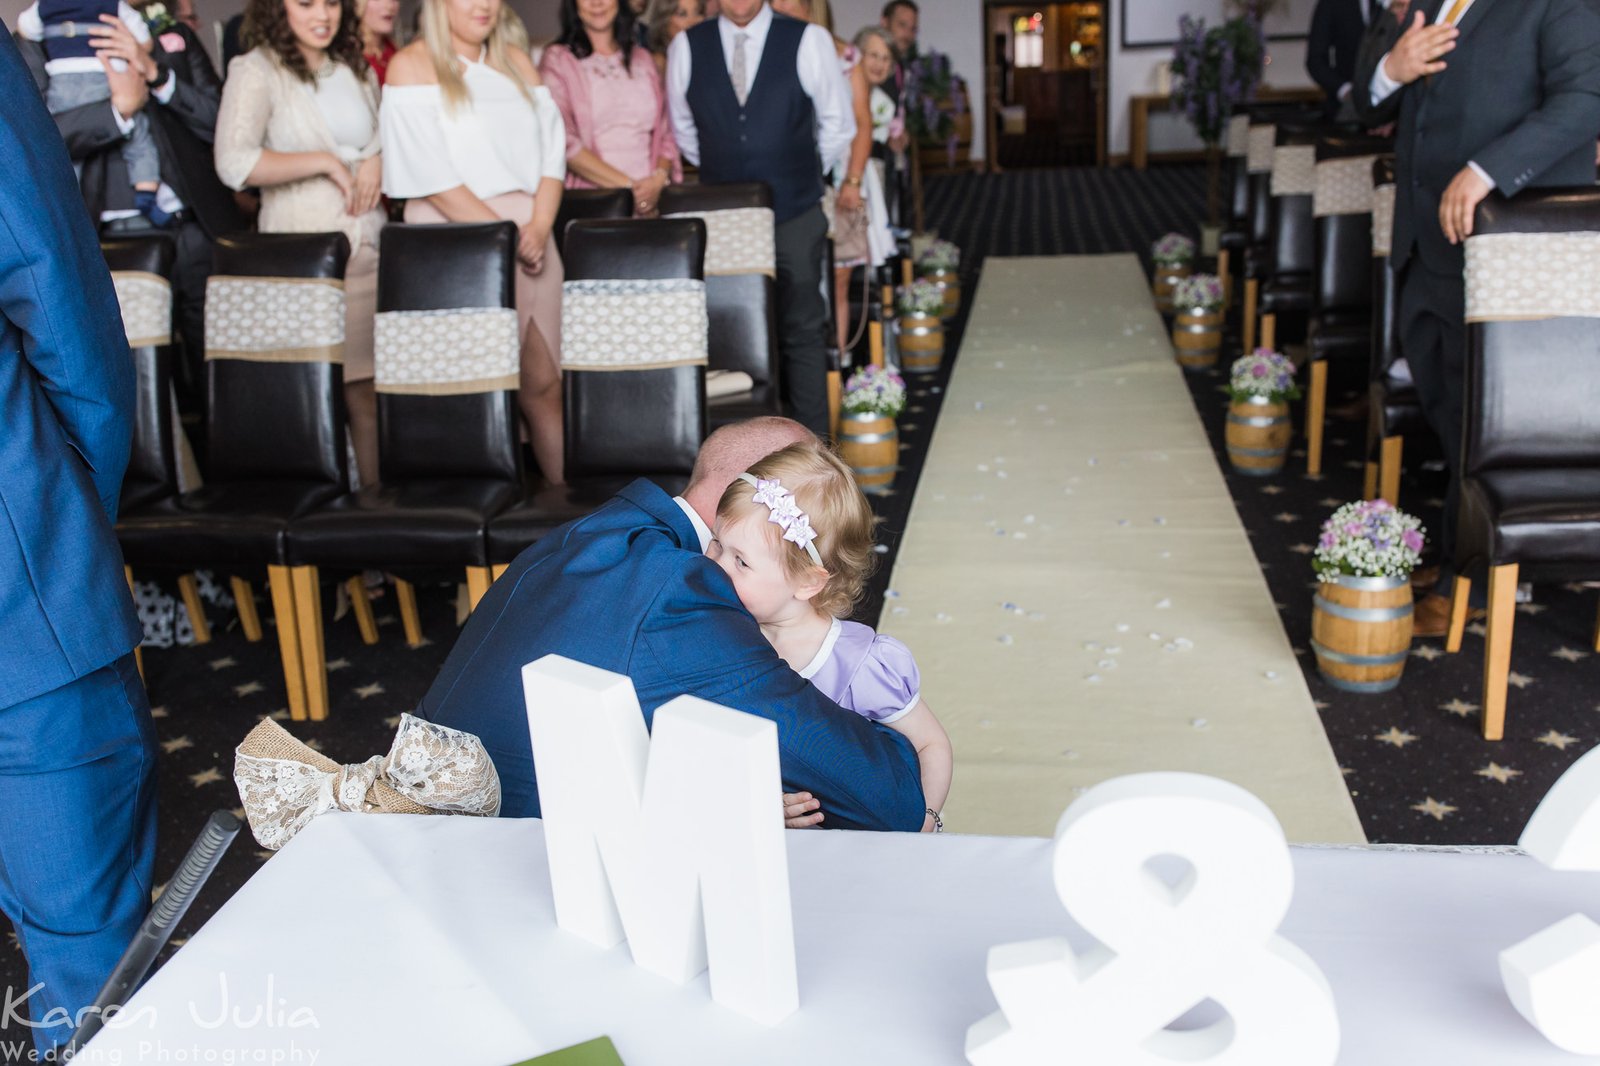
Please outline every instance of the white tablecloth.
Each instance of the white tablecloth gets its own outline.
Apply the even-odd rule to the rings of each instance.
[[[124,1028],[104,1030],[79,1062],[256,1062],[502,1066],[606,1033],[630,1066],[797,1064],[961,1064],[966,1027],[996,1008],[985,977],[985,953],[995,943],[1075,932],[1056,899],[1049,875],[1049,842],[1042,839],[792,832],[789,841],[801,1009],[774,1030],[763,1028],[710,1002],[705,976],[682,988],[631,966],[625,946],[603,952],[555,927],[540,821],[330,814],[316,821],[250,881],[132,1000]],[[1297,895],[1283,932],[1320,963],[1337,997],[1344,1030],[1342,1062],[1357,1066],[1495,1066],[1586,1061],[1556,1050],[1517,1016],[1499,987],[1497,951],[1588,904],[1600,913],[1600,876],[1551,873],[1521,855],[1296,848]]]

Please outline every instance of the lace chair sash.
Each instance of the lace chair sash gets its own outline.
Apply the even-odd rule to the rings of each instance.
[[[1226,155],[1231,158],[1248,158],[1249,149],[1250,117],[1246,114],[1239,114],[1231,117],[1227,128],[1226,141]]]
[[[706,364],[709,328],[704,281],[691,279],[569,280],[563,284],[561,355],[563,369],[611,371],[653,369]]]
[[[1600,232],[1574,233],[1507,233],[1476,236],[1467,239],[1465,254],[1466,318],[1468,322],[1533,320],[1560,317],[1600,318],[1600,274],[1594,267],[1600,260]]]
[[[674,218],[701,218],[708,228],[704,272],[706,277],[751,274],[763,274],[776,277],[775,218],[770,208],[736,208],[698,212],[685,212],[666,216]]]
[[[207,283],[205,315],[207,359],[237,359],[262,362],[342,362],[345,322],[344,286],[342,280],[315,278],[247,277],[213,275]]]
[[[1315,163],[1314,217],[1369,213],[1372,209],[1373,189],[1372,172],[1376,154],[1360,157],[1329,160]]]
[[[442,396],[517,389],[519,378],[520,356],[519,319],[512,308],[465,308],[459,309],[379,312],[375,322],[375,386],[376,392]]]
[[[1246,157],[1248,174],[1270,173],[1273,167],[1274,159],[1276,131],[1275,125],[1251,125],[1248,130]]]
[[[1271,192],[1273,196],[1314,195],[1316,183],[1315,147],[1309,144],[1275,147],[1272,167]]]
[[[1372,197],[1372,247],[1374,256],[1388,258],[1391,254],[1394,222],[1396,186],[1390,183],[1374,186]]]
[[[171,344],[172,290],[167,279],[159,275],[141,271],[113,271],[111,275],[121,312],[129,348]]]

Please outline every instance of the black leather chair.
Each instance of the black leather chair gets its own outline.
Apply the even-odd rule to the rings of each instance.
[[[613,283],[642,282],[703,281],[707,223],[697,218],[620,221],[584,220],[571,225],[565,269],[563,376],[566,484],[533,489],[524,499],[489,521],[488,558],[496,576],[521,552],[554,529],[597,508],[635,478],[646,476],[674,495],[684,489],[707,430],[704,341],[698,358],[673,358],[652,366],[657,338],[643,335],[617,339],[628,350],[628,360],[605,365],[568,342],[568,331],[585,328],[575,321],[576,301],[586,298],[577,282]]]
[[[375,356],[380,480],[298,517],[289,530],[289,557],[302,607],[302,631],[308,707],[326,715],[327,701],[318,574],[321,566],[349,570],[452,566],[464,568],[473,605],[491,582],[484,535],[489,519],[520,497],[523,473],[515,399],[520,355],[514,296],[517,230],[511,222],[386,226],[380,251]],[[420,644],[413,588],[406,582],[396,583],[408,643]]]
[[[1273,207],[1272,178],[1279,123],[1303,124],[1314,121],[1314,114],[1300,104],[1245,104],[1250,119],[1246,137],[1244,227],[1244,244],[1241,268],[1244,284],[1241,318],[1243,347],[1247,353],[1256,347],[1259,313],[1260,287],[1272,271],[1271,228]]]
[[[178,494],[177,456],[171,399],[175,357],[171,329],[172,307],[171,278],[176,246],[169,235],[158,234],[103,240],[100,245],[119,297],[130,351],[136,370],[136,404],[132,448],[121,491],[120,505],[123,510],[132,510]]]
[[[552,233],[559,253],[565,258],[565,236],[568,225],[574,220],[595,218],[610,219],[630,219],[634,213],[633,192],[628,188],[618,189],[568,189],[564,190]]]
[[[1277,348],[1285,342],[1279,331],[1299,341],[1313,304],[1312,277],[1316,251],[1313,214],[1315,175],[1315,147],[1320,131],[1315,124],[1279,123],[1276,127],[1266,252],[1253,276],[1261,280],[1258,308],[1261,318],[1259,335],[1261,346]]]
[[[1385,140],[1357,135],[1332,135],[1319,138],[1316,147],[1316,183],[1313,199],[1315,253],[1312,288],[1313,309],[1307,332],[1311,377],[1305,414],[1309,473],[1321,473],[1329,361],[1361,359],[1363,367],[1370,358],[1372,279],[1372,165],[1378,153],[1389,146]]]
[[[781,413],[778,366],[775,252],[771,246],[740,235],[759,223],[758,212],[764,212],[771,223],[772,193],[764,182],[714,185],[672,185],[662,192],[661,213],[663,217],[697,216],[706,220],[707,236],[705,276],[710,329],[708,370],[748,374],[752,388],[708,399],[708,415],[712,428],[751,417]]]
[[[342,300],[328,296],[341,284],[350,248],[343,233],[299,234],[242,234],[217,240],[207,303],[207,450],[202,487],[122,512],[117,529],[127,565],[189,572],[202,565],[232,572],[267,567],[291,717],[300,721],[308,717],[296,616],[299,605],[288,566],[288,528],[293,520],[347,491],[346,443],[340,351],[344,325]],[[278,323],[272,332],[251,331],[246,321],[252,317]],[[251,599],[234,584],[241,606]]]
[[[1395,163],[1393,154],[1382,154],[1373,164],[1374,183],[1371,360],[1369,371],[1365,490],[1366,499],[1382,498],[1398,506],[1400,477],[1406,440],[1429,447],[1437,442],[1425,420],[1398,337],[1397,318],[1397,284],[1390,261],[1395,189]]]
[[[1600,188],[1585,188],[1525,191],[1509,202],[1496,194],[1479,206],[1467,251],[1467,363],[1461,497],[1455,550],[1456,577],[1447,650],[1459,651],[1473,575],[1488,569],[1488,607],[1483,696],[1483,735],[1492,741],[1502,738],[1518,579],[1568,581],[1600,578],[1600,372],[1600,318],[1592,317],[1600,303],[1600,273],[1572,269],[1573,253],[1588,254],[1600,235]],[[1550,275],[1529,277],[1543,265]],[[1599,624],[1593,642],[1600,651]]]

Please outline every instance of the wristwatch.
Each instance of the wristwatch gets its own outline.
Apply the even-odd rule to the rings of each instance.
[[[860,187],[862,183],[862,178],[859,176],[848,176],[844,178],[843,184]]]

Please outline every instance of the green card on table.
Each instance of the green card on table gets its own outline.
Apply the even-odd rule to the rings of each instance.
[[[625,1066],[609,1037],[602,1037],[582,1044],[527,1060],[514,1066]]]

